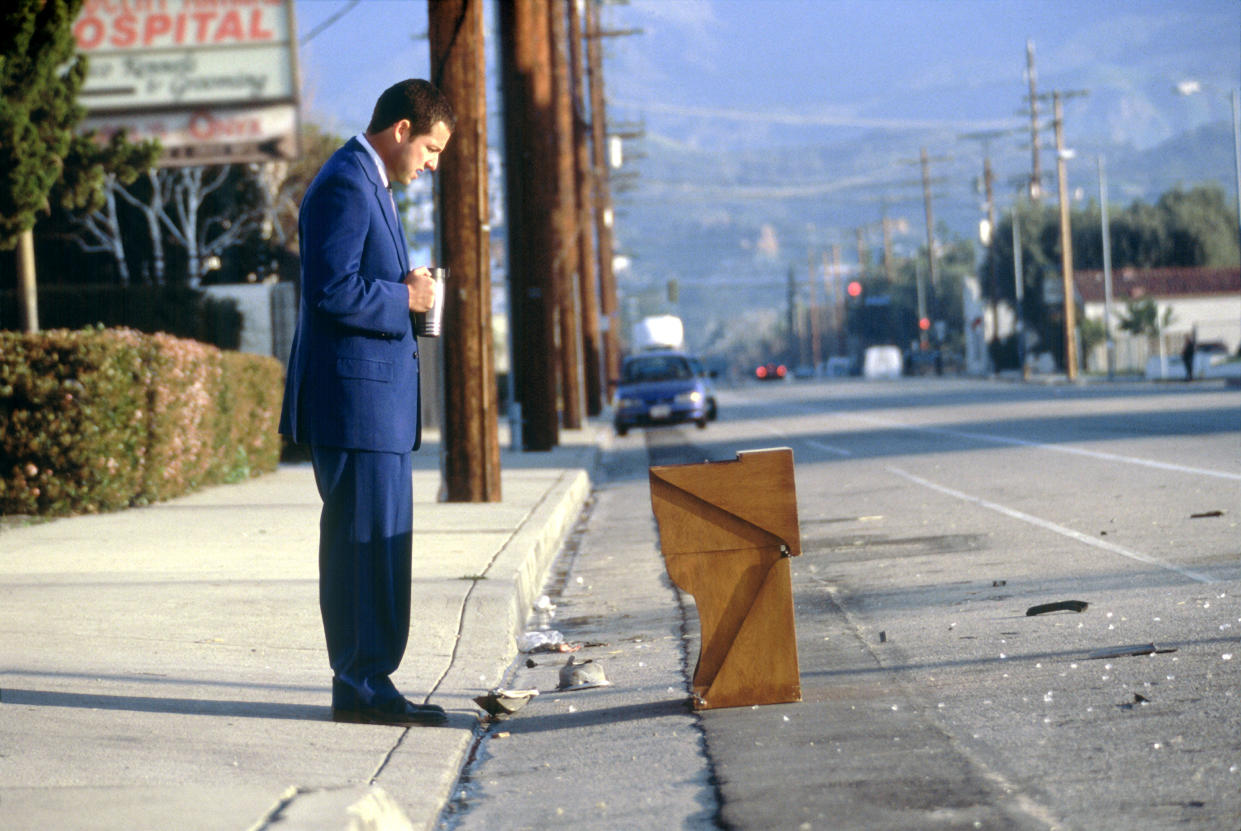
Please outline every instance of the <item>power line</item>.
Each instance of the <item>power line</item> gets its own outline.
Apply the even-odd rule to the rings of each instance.
[[[720,120],[752,122],[760,120],[766,123],[790,125],[903,130],[951,129],[955,130],[972,129],[978,130],[1012,128],[1012,119],[967,120],[963,119],[920,119],[880,118],[849,115],[810,114],[787,112],[764,112],[756,115],[754,111],[681,105],[665,102],[626,100],[615,100],[613,106],[658,114]]]
[[[326,19],[308,33],[300,40],[299,45],[304,46],[312,39],[323,31],[328,28],[359,4],[362,0],[349,0],[347,5]]]

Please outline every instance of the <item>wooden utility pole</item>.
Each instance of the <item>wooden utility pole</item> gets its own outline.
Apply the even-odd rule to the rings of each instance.
[[[929,166],[930,161],[926,148],[922,147],[920,151],[920,160],[926,227],[928,269],[929,283],[931,290],[931,297],[934,298],[938,289],[936,259],[934,245],[932,200],[931,196]],[[926,330],[919,325],[919,338],[921,348],[925,350],[928,345],[928,335]],[[920,318],[926,315],[925,306],[920,312]]]
[[[836,334],[835,355],[845,355],[847,350],[847,336],[845,328],[842,252],[841,245],[834,243],[831,247],[832,302],[833,306],[833,326]]]
[[[994,175],[989,153],[984,147],[984,175],[983,180],[985,205],[989,234],[994,235],[996,228],[996,220],[994,194]]]
[[[592,155],[594,175],[596,228],[598,251],[601,325],[603,329],[604,369],[610,392],[612,381],[619,378],[620,364],[618,330],[619,324],[617,288],[613,268],[613,214],[607,160],[607,144],[599,7],[599,0],[586,0],[586,31],[592,137]]]
[[[984,147],[984,185],[988,230],[987,247],[991,247],[997,230],[994,195],[994,176],[989,151]],[[993,339],[998,340],[998,262],[995,256],[989,256],[990,266],[985,285],[984,300],[990,310],[993,329]],[[984,336],[986,330],[984,325]]]
[[[994,130],[962,134],[960,138],[976,140],[980,142],[983,156],[983,186],[985,218],[987,230],[987,235],[985,239],[980,238],[980,242],[994,254],[995,234],[997,230],[994,193],[994,176],[990,153],[990,141],[1016,131],[1010,130]],[[983,299],[990,312],[992,324],[990,341],[998,340],[998,298],[997,257],[988,257],[990,267],[982,286]]]
[[[1057,155],[1057,169],[1062,272],[1064,299],[1063,303],[1064,325],[1064,362],[1067,376],[1070,381],[1077,379],[1076,327],[1072,261],[1073,257],[1070,224],[1070,210],[1067,179],[1066,157],[1063,136],[1062,93],[1056,90],[1053,94],[1053,122]]]
[[[1027,57],[1027,76],[1029,92],[1030,112],[1030,136],[1032,159],[1032,166],[1028,189],[1029,199],[1037,204],[1041,198],[1041,172],[1039,138],[1039,115],[1038,106],[1039,98],[1037,92],[1037,76],[1034,53],[1034,44],[1032,40],[1028,40],[1026,45]]]
[[[885,275],[890,284],[895,280],[891,227],[893,222],[887,217],[887,206],[885,201],[883,208],[883,214],[881,218],[883,249],[883,267]]]
[[[812,249],[809,253],[810,314],[810,325],[811,363],[817,376],[822,361],[821,350],[821,323],[822,311],[818,301],[816,266],[815,253]]]
[[[566,0],[569,11],[570,78],[572,87],[573,133],[578,241],[579,292],[582,332],[584,388],[587,416],[598,416],[602,412],[604,393],[601,360],[601,339],[599,315],[599,299],[593,217],[593,196],[594,178],[590,160],[589,125],[585,112],[587,88],[583,56],[583,23],[577,0]]]
[[[554,246],[553,277],[558,287],[559,354],[561,365],[561,424],[568,429],[581,429],[584,404],[582,391],[578,264],[579,258],[576,199],[575,150],[573,143],[572,93],[569,72],[568,35],[565,4],[560,0],[548,0],[548,33],[553,83],[553,108],[556,163],[554,170],[556,193],[553,221]]]
[[[791,366],[795,366],[801,362],[802,344],[798,328],[796,271],[791,263],[788,268],[786,286],[788,345],[788,362]]]
[[[501,500],[497,389],[495,380],[491,312],[489,209],[487,176],[486,79],[482,0],[430,0],[428,11],[432,82],[442,90],[453,106],[458,120],[436,175],[441,261],[450,271],[446,292],[442,341],[445,366],[444,475],[447,502],[493,502]]]
[[[555,350],[555,312],[558,302],[556,281],[552,280],[555,240],[550,222],[555,200],[555,152],[547,0],[515,0],[499,3],[504,106],[509,252],[509,295],[513,351],[511,361],[517,402],[521,408],[521,442],[524,450],[547,451],[559,444],[556,397],[559,362]]]
[[[934,253],[934,235],[933,231],[934,219],[932,207],[931,184],[929,169],[930,160],[926,148],[922,147],[920,153],[920,160],[924,206],[930,283],[933,289],[937,287],[937,274],[936,261]]]

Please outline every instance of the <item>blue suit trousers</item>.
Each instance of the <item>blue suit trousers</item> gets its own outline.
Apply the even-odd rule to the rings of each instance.
[[[345,708],[382,702],[399,695],[389,677],[399,666],[407,644],[410,620],[412,536],[412,454],[342,449],[311,445],[312,464],[323,505],[320,522],[320,604],[330,664],[334,673],[333,706]]]

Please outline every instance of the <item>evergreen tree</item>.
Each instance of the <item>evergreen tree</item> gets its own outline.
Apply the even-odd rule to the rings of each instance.
[[[0,11],[0,198],[0,249],[13,249],[22,233],[34,227],[37,213],[49,210],[48,196],[60,176],[73,143],[73,129],[84,113],[75,100],[86,74],[86,60],[78,55],[71,29],[83,0],[13,0]]]
[[[1157,207],[1164,216],[1169,232],[1169,259],[1174,262],[1208,266],[1236,265],[1241,259],[1238,246],[1236,212],[1230,204],[1223,189],[1215,185],[1198,186],[1186,191],[1178,188],[1164,194],[1159,200]]]
[[[158,141],[152,140],[135,143],[129,141],[124,130],[114,133],[104,142],[94,130],[73,135],[65,162],[62,176],[53,189],[52,196],[66,211],[92,212],[101,208],[105,200],[105,184],[110,174],[122,185],[129,185],[155,165],[162,151]]]

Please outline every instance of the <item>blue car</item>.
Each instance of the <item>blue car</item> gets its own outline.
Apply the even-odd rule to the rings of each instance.
[[[651,351],[628,357],[624,361],[615,397],[614,426],[617,434],[624,436],[630,427],[693,422],[704,429],[713,414],[713,397],[707,377],[693,358],[683,353],[670,351]]]

